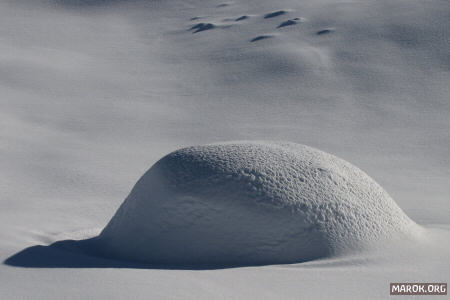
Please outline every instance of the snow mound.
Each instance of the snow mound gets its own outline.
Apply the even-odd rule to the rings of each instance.
[[[98,238],[109,256],[161,264],[225,264],[242,265],[299,262],[340,253],[344,251],[378,244],[398,236],[414,236],[419,227],[407,217],[386,192],[370,177],[353,165],[332,155],[300,144],[267,142],[235,142],[184,148],[169,154],[152,166],[137,183],[128,197]]]

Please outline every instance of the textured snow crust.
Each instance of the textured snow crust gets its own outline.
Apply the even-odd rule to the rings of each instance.
[[[261,142],[234,142],[184,148],[169,154],[156,163],[137,183],[130,194],[100,235],[99,240],[107,255],[124,259],[166,264],[262,264],[299,262],[364,248],[379,244],[400,236],[414,237],[420,230],[419,226],[409,219],[384,190],[370,177],[353,165],[334,156],[307,146],[291,143]]]

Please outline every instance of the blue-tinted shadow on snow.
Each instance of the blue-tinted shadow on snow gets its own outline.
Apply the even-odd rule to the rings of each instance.
[[[98,244],[98,238],[83,240],[67,240],[59,241],[47,246],[39,245],[29,247],[11,256],[3,262],[6,265],[15,267],[32,268],[117,268],[140,269],[155,269],[178,270],[207,270],[224,269],[240,267],[261,266],[264,264],[234,264],[192,265],[194,264],[184,265],[152,264],[143,262],[125,261],[108,258],[108,255],[102,252],[101,248]],[[301,263],[301,261],[295,263]]]

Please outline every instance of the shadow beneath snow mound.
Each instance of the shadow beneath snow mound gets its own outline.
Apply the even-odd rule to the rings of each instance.
[[[111,260],[92,255],[92,249],[95,249],[95,239],[90,239],[81,241],[67,240],[59,241],[47,246],[39,245],[29,247],[15,254],[4,261],[4,264],[11,266],[34,268],[74,268],[119,267],[131,267],[129,263]]]
[[[47,246],[39,245],[28,247],[6,259],[3,263],[8,266],[28,268],[117,268],[140,269],[191,270],[206,270],[225,269],[241,267],[262,266],[268,264],[212,264],[208,265],[200,264],[196,265],[190,264],[185,265],[151,264],[143,262],[127,261],[109,258],[98,244],[97,238],[83,240],[65,240],[59,241]],[[307,262],[305,261],[300,261],[296,263]]]

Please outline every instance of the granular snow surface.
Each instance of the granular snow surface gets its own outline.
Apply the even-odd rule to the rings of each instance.
[[[295,143],[255,142],[238,142],[184,148],[171,153],[160,160],[141,178],[99,238],[105,252],[121,259],[129,259],[159,264],[203,265],[207,264],[240,265],[286,263],[300,262],[384,243],[396,237],[419,238],[420,227],[410,220],[381,187],[361,170],[339,158],[321,151]]]

